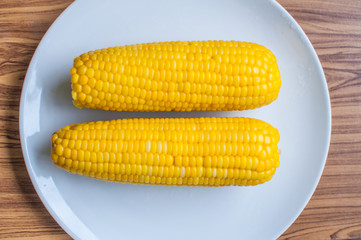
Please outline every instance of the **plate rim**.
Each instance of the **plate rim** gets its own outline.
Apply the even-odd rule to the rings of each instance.
[[[48,35],[61,20],[65,17],[66,13],[70,11],[82,1],[74,1],[61,12],[45,32],[34,52],[27,69],[23,84],[20,98],[19,117],[19,128],[21,147],[26,168],[33,186],[42,203],[51,216],[63,230],[73,238],[78,239],[81,237],[73,231],[55,212],[53,208],[49,204],[46,197],[42,192],[39,186],[35,181],[36,178],[34,170],[30,162],[29,151],[25,140],[23,123],[24,121],[25,95],[27,91],[30,79],[29,74],[34,68],[34,60],[38,58],[38,51],[44,43],[48,37]],[[296,34],[300,37],[303,37],[303,42],[311,51],[312,56],[317,64],[317,71],[322,79],[322,88],[324,96],[327,100],[326,102],[327,108],[326,114],[327,118],[326,126],[328,130],[326,134],[324,149],[322,159],[322,166],[319,170],[316,178],[312,185],[311,192],[305,196],[305,200],[302,205],[299,206],[299,210],[293,218],[289,220],[287,224],[282,227],[274,237],[278,238],[293,224],[303,211],[314,194],[322,176],[328,156],[331,139],[332,123],[332,111],[329,90],[326,77],[320,60],[311,42],[302,28],[289,12],[279,3],[275,0],[264,0],[269,3],[294,25],[298,33]]]
[[[307,47],[311,50],[312,56],[317,64],[317,71],[322,78],[322,88],[324,96],[327,100],[326,102],[327,106],[327,110],[326,115],[328,120],[326,124],[328,129],[326,139],[326,144],[322,147],[324,148],[322,160],[322,166],[319,170],[317,174],[317,178],[315,180],[312,185],[312,190],[306,198],[306,200],[299,209],[299,210],[296,216],[294,216],[293,220],[286,224],[282,230],[276,235],[278,239],[282,234],[286,232],[289,227],[294,223],[301,214],[308,204],[314,194],[322,176],[326,163],[328,157],[329,149],[331,141],[332,121],[332,112],[330,95],[326,77],[320,60],[310,40],[305,32],[302,28],[289,12],[279,3],[275,0],[270,0],[274,7],[283,13],[286,17],[290,19],[295,26],[299,35],[303,35],[303,40]]]
[[[33,186],[43,205],[51,216],[62,229],[70,236],[75,239],[79,239],[80,236],[73,231],[55,212],[53,208],[49,204],[45,196],[40,189],[39,185],[35,181],[36,178],[34,170],[30,162],[30,158],[28,154],[28,149],[27,145],[25,141],[23,121],[24,121],[24,117],[25,95],[27,91],[29,83],[29,72],[31,72],[34,67],[34,60],[38,58],[38,51],[44,43],[48,37],[48,33],[60,22],[66,13],[72,10],[80,1],[74,1],[61,12],[51,24],[42,37],[34,52],[27,69],[23,84],[21,93],[20,97],[19,118],[19,127],[21,147],[24,160],[26,168]]]

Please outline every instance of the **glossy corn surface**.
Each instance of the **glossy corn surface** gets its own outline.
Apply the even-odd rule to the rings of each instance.
[[[281,85],[280,74],[274,54],[263,46],[253,43],[234,41],[186,41],[182,42],[166,42],[129,45],[98,50],[85,53],[75,59],[71,70],[72,94],[74,105],[80,108],[84,107],[98,109],[117,111],[193,111],[245,110],[257,108],[270,103],[277,98]]]
[[[84,123],[67,126],[53,134],[51,158],[56,165],[73,173],[103,180],[129,183],[200,186],[240,186],[261,184],[271,179],[279,165],[279,153],[277,145],[279,138],[278,130],[269,124],[259,120],[247,118],[160,118],[156,119],[129,119]]]

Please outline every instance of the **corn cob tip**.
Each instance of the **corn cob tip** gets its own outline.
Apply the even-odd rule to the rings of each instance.
[[[83,106],[79,101],[75,100],[71,101],[73,102],[73,105],[79,109],[82,109],[83,107]]]

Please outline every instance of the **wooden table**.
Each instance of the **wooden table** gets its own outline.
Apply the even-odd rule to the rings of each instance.
[[[328,159],[323,175],[315,193],[303,212],[290,228],[282,235],[281,239],[344,239],[361,238],[361,71],[361,0],[355,0],[279,0],[280,4],[287,9],[305,31],[313,44],[319,56],[326,75],[331,98],[332,112],[332,137]],[[28,1],[10,0],[1,0],[0,5],[0,152],[0,239],[71,239],[52,218],[43,206],[32,185],[24,164],[20,143],[18,122],[19,118],[19,103],[21,91],[28,64],[40,40],[53,21],[73,1],[69,0],[32,0]]]

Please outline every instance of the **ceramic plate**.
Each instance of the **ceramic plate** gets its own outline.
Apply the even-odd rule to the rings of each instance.
[[[74,3],[64,11],[47,32],[36,50],[28,70],[23,88],[20,110],[20,133],[24,157],[29,174],[36,190],[47,209],[64,230],[76,239],[174,239],[274,239],[281,235],[299,215],[311,197],[319,180],[325,164],[330,139],[331,117],[329,96],[326,81],[319,61],[307,37],[289,14],[276,1],[260,0],[170,0],[132,0],[81,0]],[[54,166],[50,158],[50,139],[53,132],[69,124],[87,121],[142,117],[166,117],[241,116],[254,117],[268,122],[279,129],[281,139],[279,146],[282,150],[280,167],[271,181],[255,187],[230,187],[218,188],[147,186],[105,182],[71,174]],[[282,79],[282,85],[278,99],[271,104],[256,110],[240,112],[142,113],[114,112],[86,109],[79,110],[72,105],[69,70],[75,57],[86,51],[118,45],[171,40],[239,40],[259,43],[272,50],[277,57]]]

